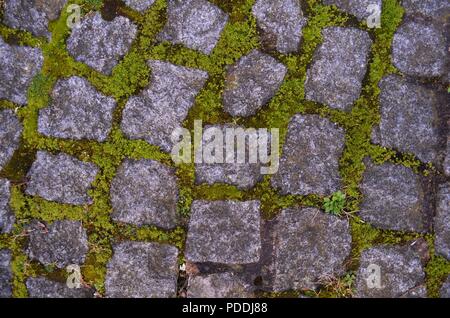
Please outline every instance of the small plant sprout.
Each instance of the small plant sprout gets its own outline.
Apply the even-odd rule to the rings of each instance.
[[[323,207],[325,211],[326,212],[334,215],[341,216],[345,203],[346,195],[340,191],[336,191],[331,197],[325,197]]]

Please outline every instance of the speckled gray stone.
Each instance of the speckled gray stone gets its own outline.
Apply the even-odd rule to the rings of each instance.
[[[409,298],[426,297],[425,276],[421,258],[412,246],[377,246],[363,251],[361,256],[359,269],[357,273],[356,282],[356,289],[354,297],[363,298],[392,298],[407,297]],[[381,288],[368,288],[374,286],[367,282],[374,273],[370,271],[371,263],[380,267]]]
[[[47,200],[76,205],[90,204],[93,202],[88,193],[99,169],[97,166],[91,163],[83,162],[75,158],[63,153],[53,155],[44,151],[38,151],[36,159],[27,175],[28,180],[26,191],[27,195],[37,195]]]
[[[286,54],[298,51],[302,35],[302,29],[306,24],[307,20],[304,16],[300,6],[299,0],[257,0],[252,9],[253,14],[257,21],[258,26],[261,30],[261,38],[263,46],[268,49],[275,49],[281,53]]]
[[[8,298],[12,296],[12,276],[11,263],[12,255],[11,251],[5,249],[1,249],[0,252],[0,298]]]
[[[228,15],[215,5],[205,0],[168,0],[167,17],[167,23],[164,28],[158,36],[158,39],[168,41],[174,44],[181,44],[191,49],[200,51],[205,54],[210,54],[216,45],[225,26],[228,20]]]
[[[50,38],[50,33],[48,29],[49,22],[57,19],[67,0],[40,0],[36,1],[24,0],[6,0],[5,3],[3,22],[8,26],[15,28],[29,31],[36,36],[40,36]]]
[[[34,220],[27,228],[29,235],[29,240],[26,252],[30,259],[36,260],[45,265],[55,264],[59,268],[63,268],[74,263],[80,265],[84,263],[86,255],[88,251],[88,245],[87,234],[80,221],[58,220],[49,225]]]
[[[354,102],[360,95],[363,80],[366,73],[369,54],[372,42],[367,32],[355,28],[333,27],[329,27],[322,30],[323,42],[318,49],[314,53],[312,66],[308,67],[305,85],[305,89],[306,99],[321,103],[333,108],[344,110],[349,110]]]
[[[205,201],[197,200],[192,203],[191,210],[191,215],[186,243],[186,259],[192,262],[209,262],[227,264],[243,264],[254,263],[259,261],[261,249],[260,221],[260,205],[259,201],[246,201],[242,202],[236,201]]]
[[[434,228],[435,230],[435,252],[445,257],[450,261],[450,184],[448,181],[447,183],[441,184],[438,191],[437,196],[436,212]]]
[[[0,171],[10,161],[14,153],[19,146],[20,138],[22,131],[23,127],[21,123],[16,116],[12,110],[4,110],[0,112]]]
[[[445,156],[443,164],[443,169],[444,173],[448,176],[450,176],[450,136],[448,136],[447,139],[447,143],[445,152]],[[450,119],[447,124],[450,128]]]
[[[84,17],[81,21],[78,27],[74,28],[70,36],[67,41],[67,47],[68,51],[77,61],[85,63],[94,69],[107,75],[111,74],[113,68],[117,65],[119,61],[128,51],[137,33],[137,27],[127,18],[121,16],[115,17],[113,21],[104,21],[99,13],[91,13]]]
[[[131,97],[128,101],[123,112],[123,116],[121,127],[126,137],[133,139],[144,139],[151,144],[159,146],[166,152],[170,152],[172,148],[171,134],[178,127],[180,127],[183,121],[187,116],[189,109],[193,106],[196,96],[204,85],[208,76],[206,72],[200,70],[188,68],[160,61],[149,61],[148,64],[152,70],[150,84],[139,95]]]
[[[235,148],[234,155],[235,163],[226,163],[226,160],[222,163],[204,163],[196,163],[195,168],[196,184],[206,183],[210,185],[216,183],[224,183],[236,186],[241,189],[249,189],[255,186],[257,182],[262,180],[261,168],[262,166],[259,157],[256,163],[249,163],[249,152],[250,148],[249,141],[249,137],[246,137],[245,146],[246,159],[244,163],[237,163],[237,148]],[[209,128],[217,129],[223,133],[223,159],[226,159],[226,134],[227,129],[243,129],[244,133],[248,132],[247,136],[255,136],[250,138],[258,139],[259,135],[257,130],[252,131],[248,130],[244,127],[229,125],[218,125],[214,126],[208,125],[203,128],[204,137]],[[203,138],[203,148],[210,141]],[[267,144],[268,148],[270,145],[270,139]],[[231,137],[231,132],[228,133]],[[263,166],[267,166],[265,163]]]
[[[247,298],[252,297],[252,290],[251,286],[236,274],[229,272],[217,273],[200,276],[189,277],[187,292],[187,298]]]
[[[405,10],[406,15],[410,16],[414,16],[421,15],[430,18],[435,19],[438,21],[445,21],[446,17],[450,14],[450,4],[448,0],[429,0],[425,1],[421,0],[402,0],[402,6]]]
[[[314,289],[323,278],[331,276],[340,276],[344,271],[344,262],[351,252],[351,239],[348,221],[323,212],[315,208],[290,208],[282,211],[280,215],[275,219],[274,250],[274,265],[275,275],[273,289],[277,291],[300,289]]]
[[[173,246],[154,243],[134,242],[123,242],[113,246],[113,258],[108,262],[105,284],[106,296],[112,298],[160,298],[175,297],[177,286],[177,271],[178,273],[177,260],[178,250]]]
[[[450,298],[450,275],[449,275],[446,280],[443,284],[440,290],[440,297],[443,298]]]
[[[30,298],[93,298],[94,292],[92,289],[84,287],[78,288],[69,288],[65,283],[53,281],[48,279],[44,277],[31,277],[27,279],[26,284],[28,292]]]
[[[438,118],[436,108],[438,101],[435,91],[424,87],[420,85],[411,83],[395,75],[390,75],[382,79],[379,84],[381,91],[380,97],[381,113],[381,120],[380,124],[374,127],[372,134],[372,141],[385,147],[392,148],[404,153],[413,153],[421,160],[425,162],[435,161],[439,144],[437,128]]]
[[[368,10],[369,5],[377,5],[380,9],[380,13],[382,6],[382,0],[322,0],[323,4],[330,5],[336,5],[336,7],[345,12],[355,16],[360,20],[363,20],[370,16],[374,11]]]
[[[0,36],[0,78],[2,79],[0,82],[0,99],[6,99],[20,105],[25,105],[27,102],[27,91],[34,77],[39,71],[43,64],[43,57],[42,52],[39,48],[35,48],[22,46],[10,45],[4,42]]]
[[[424,193],[421,184],[421,178],[409,168],[399,165],[388,163],[380,165],[375,165],[369,160],[365,160],[366,169],[363,175],[363,179],[360,186],[363,195],[363,199],[360,209],[360,216],[364,221],[368,222],[378,228],[404,231],[427,232],[429,221],[425,215],[424,202]]]
[[[9,233],[12,229],[15,221],[15,217],[13,212],[10,207],[10,181],[6,179],[0,178],[0,233]]]
[[[327,119],[322,118],[317,115],[295,115],[289,123],[287,137],[283,149],[278,172],[272,178],[272,186],[279,189],[282,194],[296,194],[305,195],[310,194],[329,195],[338,190],[341,186],[341,179],[339,173],[339,160],[343,150],[344,144],[344,130]]]
[[[240,116],[247,117],[253,115],[264,105],[269,102],[278,90],[284,78],[287,71],[285,66],[272,57],[257,50],[253,50],[247,55],[241,58],[234,64],[228,67],[223,95],[224,110],[233,116]]]
[[[143,12],[149,8],[155,1],[156,0],[124,0],[125,4],[135,10],[140,11],[138,12]]]
[[[441,76],[446,73],[446,56],[447,52],[446,45],[446,41],[442,31],[428,23],[411,21],[404,24],[398,29],[394,36],[392,46],[392,60],[394,65],[402,72],[408,75],[424,77],[432,77]]]
[[[127,159],[119,168],[111,184],[111,201],[113,209],[112,216],[113,220],[132,224],[140,226],[145,225],[154,225],[168,229],[176,226],[176,213],[178,194],[177,182],[174,169],[152,160],[141,160],[137,161]]]
[[[104,141],[111,130],[113,111],[117,105],[113,98],[105,96],[96,91],[95,89],[86,79],[78,77],[69,77],[71,78],[59,80],[56,84],[51,94],[51,102],[49,107],[39,110],[38,126],[38,130],[41,134],[58,138],[75,139],[75,140],[88,139],[96,140],[100,142]]]

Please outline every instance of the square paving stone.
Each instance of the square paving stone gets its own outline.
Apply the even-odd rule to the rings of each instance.
[[[403,166],[387,163],[380,165],[375,165],[369,160],[365,160],[366,169],[364,173],[360,188],[363,195],[363,200],[360,207],[360,217],[365,221],[379,228],[402,231],[427,232],[429,228],[430,221],[426,215],[424,199],[425,195],[421,182],[420,176],[416,174],[409,168]]]
[[[92,200],[88,192],[99,170],[97,166],[91,163],[83,162],[64,153],[60,153],[56,155],[43,151],[38,151],[36,159],[28,173],[27,177],[29,181],[27,183],[26,194],[31,195],[37,195],[47,200],[76,205],[92,204]]]
[[[143,12],[149,8],[156,0],[124,0],[125,4],[135,10],[140,11],[138,12]]]
[[[191,215],[186,243],[186,259],[192,262],[209,262],[225,264],[242,264],[255,263],[259,261],[261,252],[260,213],[260,205],[259,201],[205,201],[197,200],[192,203],[191,210]]]
[[[66,283],[58,282],[50,280],[44,277],[31,277],[27,279],[26,284],[28,292],[28,296],[31,298],[93,298],[94,292],[92,289],[84,287],[78,288],[69,288]]]
[[[116,107],[116,103],[113,98],[102,95],[85,79],[78,77],[71,77],[68,79],[59,80],[56,84],[51,94],[51,102],[49,107],[39,110],[38,127],[39,133],[47,136],[77,140],[86,139],[96,140],[100,142],[104,141],[107,137],[111,129],[112,123],[113,111]]]
[[[356,278],[356,286],[355,297],[360,298],[391,298],[408,297],[406,298],[426,297],[427,293],[425,283],[425,275],[421,255],[411,246],[377,246],[363,251],[360,260],[360,266]],[[379,274],[379,286],[377,286],[378,281],[374,278]]]
[[[34,35],[50,38],[50,33],[48,29],[49,22],[57,19],[67,0],[40,0],[36,1],[24,0],[5,0],[5,3],[3,20],[6,25],[12,28],[16,28],[29,31]]]
[[[23,46],[9,45],[0,37],[0,78],[2,79],[0,82],[0,99],[6,99],[14,103],[21,105],[25,105],[27,102],[27,91],[35,75],[37,75],[43,64],[43,57],[41,49]]]
[[[252,287],[240,277],[236,274],[229,272],[217,273],[206,275],[200,275],[189,278],[187,293],[187,298],[248,298],[252,297]]]
[[[178,191],[177,182],[174,169],[152,160],[141,160],[137,161],[126,159],[119,168],[111,184],[111,200],[113,211],[111,216],[113,220],[121,222],[129,223],[140,226],[145,225],[155,225],[167,229],[175,227],[177,218],[177,209]]]
[[[323,0],[323,4],[328,5],[335,5],[339,9],[349,14],[356,16],[360,21],[365,19],[374,12],[372,10],[368,10],[369,5],[377,5],[381,13],[382,4],[382,0]]]
[[[367,70],[368,59],[372,41],[367,32],[355,28],[335,27],[330,27],[322,30],[323,42],[314,54],[312,63],[308,69],[305,84],[305,89],[306,99],[324,104],[330,107],[346,111],[350,110],[354,101],[360,96],[363,80]]]
[[[152,60],[147,62],[152,70],[150,84],[139,95],[131,97],[128,101],[123,112],[121,127],[126,137],[133,139],[143,139],[150,143],[160,147],[166,152],[170,152],[172,148],[171,136],[174,130],[179,127],[187,116],[189,109],[193,106],[196,96],[204,85],[208,77],[207,73],[201,70],[193,69],[171,64],[166,62]]]
[[[270,165],[270,163],[263,165],[258,157],[255,163],[250,163],[250,151],[251,147],[250,140],[257,140],[261,135],[257,130],[251,131],[243,127],[227,124],[228,125],[205,126],[203,132],[203,151],[209,142],[207,135],[208,129],[213,129],[223,134],[223,155],[218,155],[224,161],[220,163],[207,163],[204,158],[202,163],[196,163],[195,168],[196,184],[206,183],[210,185],[217,183],[222,183],[234,185],[241,189],[249,189],[255,186],[257,182],[262,181],[261,167]],[[235,129],[235,132],[245,134],[245,162],[241,163],[237,163],[238,151],[236,145],[232,153],[235,163],[226,163],[227,131],[229,136],[233,136],[230,129]],[[269,155],[270,135],[268,132],[267,145],[266,150]],[[252,153],[258,154],[259,149],[251,149]],[[237,140],[238,138],[233,139]]]
[[[11,159],[14,153],[19,146],[20,139],[23,128],[22,124],[12,110],[4,110],[0,112],[0,170],[4,168]]]
[[[419,85],[408,82],[398,76],[391,75],[382,79],[379,84],[381,91],[380,97],[381,111],[381,120],[380,124],[374,127],[372,134],[372,142],[380,144],[385,147],[396,149],[401,152],[409,152],[414,154],[421,160],[425,162],[435,161],[439,144],[437,128],[438,122],[438,117],[436,108],[438,104],[438,99],[435,91],[431,90]]]
[[[112,298],[160,298],[175,297],[177,288],[177,277],[178,271],[177,260],[178,250],[173,246],[154,243],[134,242],[122,242],[113,246],[113,258],[108,262],[105,284],[106,296]]]
[[[0,298],[8,298],[12,296],[12,276],[11,263],[12,255],[11,251],[5,249],[1,249],[0,252]]]
[[[73,29],[71,34],[67,41],[67,48],[70,54],[78,61],[86,64],[99,72],[109,75],[122,57],[128,52],[137,33],[137,27],[127,18],[119,16],[110,21],[104,21],[99,12],[86,15],[81,21],[79,26]]]
[[[395,33],[392,44],[392,56],[393,64],[402,72],[408,75],[424,77],[435,77],[445,75],[447,70],[446,65],[447,48],[445,36],[443,31],[430,24],[420,21],[409,21],[402,25]]]
[[[224,110],[232,116],[240,116],[247,117],[255,114],[263,106],[269,102],[278,90],[284,79],[287,69],[285,66],[272,57],[257,50],[253,50],[247,55],[242,57],[234,64],[228,67],[223,95]]]
[[[6,179],[0,178],[0,233],[9,233],[12,229],[15,221],[15,217],[13,212],[10,207],[10,181]]]
[[[168,0],[167,17],[167,23],[162,31],[157,37],[161,40],[168,41],[174,44],[181,44],[191,49],[196,50],[209,55],[215,47],[228,20],[228,15],[215,5],[205,0]]]
[[[291,208],[283,210],[275,220],[274,235],[274,266],[275,276],[273,290],[278,291],[300,289],[314,289],[326,278],[340,276],[345,271],[344,262],[350,255],[352,239],[350,233],[348,221],[323,212],[315,208]]]
[[[307,21],[301,9],[299,0],[257,0],[253,6],[252,11],[257,21],[258,26],[261,30],[261,37],[262,45],[267,49],[274,49],[283,54],[293,53],[298,51],[302,35],[302,30]]]
[[[288,127],[288,132],[281,156],[279,170],[272,178],[272,186],[279,189],[282,194],[293,194],[306,195],[315,193],[324,196],[329,195],[341,188],[341,179],[339,173],[339,160],[344,147],[344,130],[328,120],[315,115],[295,115],[291,120]]]
[[[88,251],[88,241],[87,234],[80,221],[58,220],[49,225],[35,220],[27,227],[29,241],[26,252],[30,259],[36,260],[45,265],[55,264],[59,268],[64,268],[69,265],[80,265],[84,263],[86,255]]]
[[[435,240],[435,249],[436,253],[441,255],[445,257],[450,261],[450,183],[448,182],[440,185],[437,194],[436,215],[434,220]]]

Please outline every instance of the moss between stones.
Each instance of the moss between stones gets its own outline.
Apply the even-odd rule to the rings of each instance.
[[[126,140],[120,129],[121,113],[129,96],[135,94],[148,84],[151,70],[146,64],[147,59],[158,59],[185,66],[205,70],[209,75],[208,81],[197,97],[194,105],[184,123],[185,128],[193,129],[193,120],[200,119],[206,124],[233,122],[248,127],[280,128],[281,151],[290,118],[296,113],[318,114],[335,122],[346,130],[345,149],[340,162],[340,172],[347,197],[345,209],[350,218],[353,247],[347,273],[317,292],[305,292],[308,297],[350,297],[354,275],[361,251],[376,244],[396,244],[424,236],[430,244],[431,259],[426,268],[429,296],[436,297],[443,280],[450,271],[450,262],[434,254],[431,235],[378,230],[352,214],[357,211],[362,197],[358,187],[364,171],[363,158],[369,155],[376,163],[393,162],[413,168],[417,172],[427,175],[436,173],[433,166],[425,165],[410,154],[399,154],[390,149],[370,144],[371,127],[379,122],[378,83],[383,76],[397,72],[390,62],[390,48],[393,35],[402,20],[403,10],[398,0],[383,0],[382,28],[373,30],[332,6],[323,6],[319,0],[308,0],[302,3],[302,8],[308,20],[298,54],[283,55],[274,52],[270,53],[287,67],[288,73],[276,96],[255,116],[248,118],[233,118],[222,111],[221,100],[225,77],[225,68],[253,49],[260,47],[256,22],[250,11],[255,0],[211,1],[228,13],[230,18],[215,49],[210,56],[176,45],[155,42],[155,37],[166,22],[166,1],[158,0],[144,13],[137,12],[118,2],[95,0],[70,0],[58,20],[51,22],[52,40],[33,37],[30,33],[12,29],[0,24],[0,34],[7,42],[38,47],[43,50],[45,60],[42,72],[36,76],[29,90],[27,106],[21,108],[7,101],[0,101],[0,108],[17,109],[24,126],[22,145],[1,175],[15,181],[12,188],[11,205],[16,214],[17,221],[12,234],[0,236],[0,246],[13,250],[13,297],[27,297],[25,281],[28,276],[42,275],[64,281],[66,272],[42,266],[29,261],[23,251],[26,241],[22,227],[32,218],[50,222],[63,218],[80,220],[88,231],[89,251],[81,272],[85,281],[103,294],[106,265],[112,255],[112,240],[125,240],[153,241],[175,245],[180,251],[179,263],[184,261],[183,252],[186,234],[185,225],[168,231],[149,226],[138,228],[128,225],[113,223],[110,217],[112,209],[109,198],[109,185],[124,157],[154,159],[174,167],[170,156],[144,141]],[[373,39],[369,68],[361,95],[350,112],[339,111],[304,99],[304,81],[315,50],[322,41],[321,29],[332,26],[355,26],[368,31]],[[37,133],[37,112],[48,104],[52,88],[58,79],[75,75],[85,77],[102,93],[113,97],[119,103],[114,115],[113,128],[107,141],[101,144],[89,141],[73,141],[44,137]],[[74,3],[79,4],[84,14],[92,10],[102,10],[102,15],[125,15],[137,24],[139,32],[130,51],[114,69],[111,76],[105,76],[74,60],[67,52],[65,42],[70,33],[65,21],[69,14],[66,10],[67,6]],[[99,166],[100,171],[90,192],[94,202],[91,206],[74,207],[24,195],[22,182],[37,150],[56,152],[63,151],[84,161],[90,161]],[[303,196],[281,195],[270,186],[270,175],[266,177],[251,190],[243,191],[228,185],[195,185],[194,164],[177,166],[179,190],[178,211],[185,223],[189,216],[191,203],[195,199],[216,200],[223,199],[246,200],[257,199],[261,201],[263,217],[270,220],[284,208],[295,206],[322,207],[323,198],[316,195]],[[299,297],[299,291],[280,293],[261,293],[265,297]]]

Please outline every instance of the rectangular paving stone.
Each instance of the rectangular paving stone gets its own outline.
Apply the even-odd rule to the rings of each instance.
[[[207,262],[227,264],[244,264],[255,263],[259,261],[261,251],[260,214],[260,205],[259,201],[209,201],[195,200],[192,204],[185,251],[186,259],[192,262]]]
[[[323,42],[314,54],[312,64],[308,67],[305,85],[305,89],[306,99],[324,104],[330,107],[347,111],[351,109],[353,103],[360,95],[362,85],[362,81],[366,73],[370,49],[372,42],[367,32],[355,28],[333,27],[322,29]]]
[[[281,156],[279,170],[271,179],[272,186],[280,190],[282,194],[293,194],[306,195],[310,194],[329,195],[338,190],[341,186],[341,179],[339,173],[339,160],[344,147],[344,130],[327,119],[319,117],[318,115],[295,115],[289,123],[287,135],[283,148]]]
[[[366,159],[365,162],[366,167],[360,187],[363,197],[359,214],[362,219],[378,228],[402,231],[427,232],[431,223],[425,209],[425,193],[422,185],[420,176],[416,174],[409,168],[399,165],[388,163],[377,165],[373,164],[370,160]]]
[[[69,288],[65,283],[53,281],[44,277],[31,277],[26,280],[26,284],[28,292],[28,296],[31,298],[92,298],[94,293],[93,289],[84,287],[78,288]]]
[[[59,268],[64,268],[69,265],[75,264],[80,265],[84,263],[86,255],[88,251],[88,246],[87,233],[80,221],[59,220],[52,223],[48,224],[33,220],[27,228],[29,236],[28,244],[26,250],[28,257],[33,260],[37,260],[44,265],[49,265],[54,264]]]
[[[178,267],[177,261],[178,250],[174,246],[163,244],[125,241],[117,244],[113,246],[113,255],[107,266],[107,270],[105,283],[106,297],[113,298],[167,298],[176,296]]]
[[[26,194],[31,195],[37,195],[47,200],[76,205],[92,204],[92,198],[87,194],[99,170],[97,166],[91,163],[83,162],[75,158],[63,153],[53,155],[44,151],[37,151],[36,159],[28,173],[27,177],[29,181],[27,183]]]
[[[351,250],[351,239],[348,220],[327,214],[315,208],[291,208],[283,210],[275,219],[274,236],[274,277],[273,290],[279,291],[317,288],[322,282],[323,278],[340,276],[345,270],[344,263]]]

